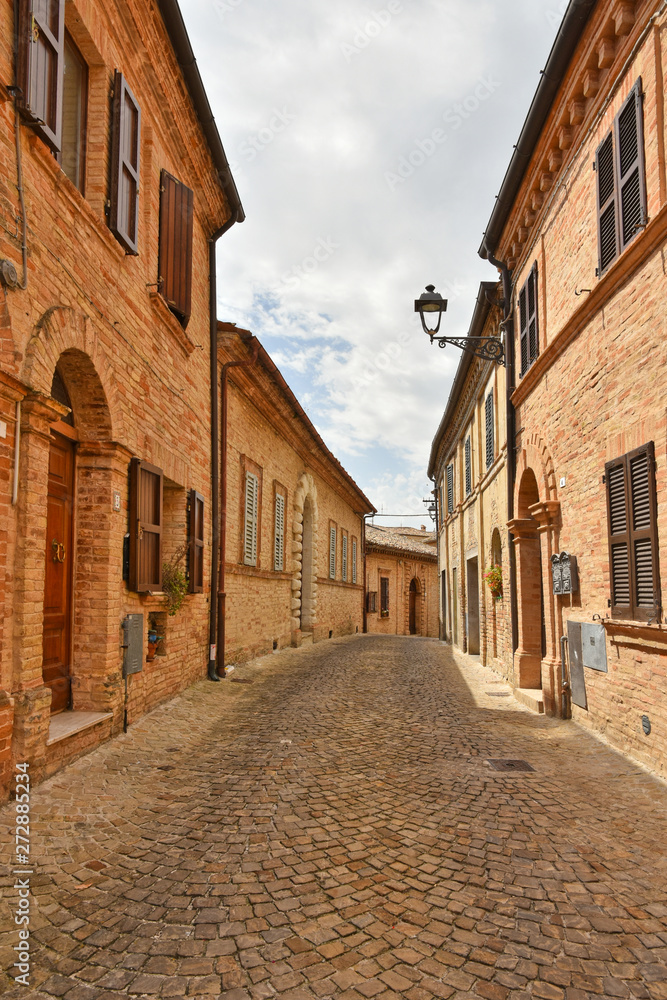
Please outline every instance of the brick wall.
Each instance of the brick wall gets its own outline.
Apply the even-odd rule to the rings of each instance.
[[[377,592],[377,613],[367,613],[367,629],[368,633],[410,635],[410,582],[417,580],[419,589],[416,597],[416,634],[438,638],[439,633],[438,622],[439,605],[437,559],[412,555],[407,551],[392,552],[377,549],[368,544],[366,560],[366,590]],[[389,612],[387,616],[381,615],[381,576],[389,579]]]

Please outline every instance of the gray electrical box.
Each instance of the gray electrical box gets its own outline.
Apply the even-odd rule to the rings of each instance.
[[[123,643],[124,647],[123,676],[126,677],[131,674],[142,672],[143,666],[144,614],[130,614],[123,620]]]
[[[558,554],[551,555],[553,592],[555,594],[569,594],[576,593],[579,588],[577,561],[576,557],[566,552],[561,552],[559,556]]]
[[[603,672],[608,672],[607,662],[605,633],[604,626],[600,624],[581,623],[581,632],[582,655],[584,666]]]
[[[587,710],[587,698],[583,665],[581,623],[577,621],[567,621],[568,651],[569,655],[571,696],[573,704]]]

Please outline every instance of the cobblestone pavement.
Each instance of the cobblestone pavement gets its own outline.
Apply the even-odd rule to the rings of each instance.
[[[667,787],[577,727],[534,715],[517,705],[495,673],[431,640],[361,635],[268,656],[217,685],[202,682],[40,786],[32,795],[31,833],[33,842],[31,987],[5,980],[6,997],[111,1000],[120,996],[225,998],[232,1000],[335,998],[339,1000],[461,998],[571,1000],[605,997],[667,998]],[[11,969],[17,935],[11,916],[17,903],[11,875],[2,908],[3,968]],[[487,760],[508,758],[528,761],[534,772],[494,771]],[[2,836],[14,826],[11,805],[0,812]]]

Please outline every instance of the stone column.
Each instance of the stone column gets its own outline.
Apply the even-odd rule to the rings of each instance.
[[[560,522],[560,501],[545,501],[529,506],[529,512],[538,524],[538,536],[540,540],[546,640],[546,652],[542,660],[542,683],[545,705],[545,713],[554,715],[560,713],[560,669],[559,640],[561,625],[557,611],[556,600],[552,592],[551,555],[558,550],[558,534]]]

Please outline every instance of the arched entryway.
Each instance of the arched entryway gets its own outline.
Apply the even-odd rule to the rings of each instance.
[[[409,590],[409,606],[408,610],[409,626],[409,634],[414,635],[421,634],[421,589],[419,579],[413,578],[410,583]]]
[[[523,472],[519,485],[517,511],[518,517],[511,524],[516,551],[518,619],[519,644],[516,653],[518,687],[536,689],[542,688],[541,661],[546,652],[546,640],[544,620],[544,600],[540,536],[538,532],[539,524],[531,512],[531,508],[540,503],[538,484],[533,470],[528,467]]]
[[[305,633],[311,632],[311,624],[313,608],[313,581],[314,577],[313,554],[313,507],[311,498],[307,496],[304,502],[303,516],[301,587],[300,628]]]
[[[293,532],[294,558],[292,589],[292,643],[300,643],[299,633],[308,635],[312,633],[317,624],[317,586],[318,522],[317,489],[311,473],[304,472],[300,477],[295,491]]]

